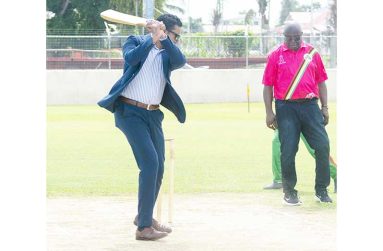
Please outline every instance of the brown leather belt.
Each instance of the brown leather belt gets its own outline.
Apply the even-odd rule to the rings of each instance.
[[[284,101],[292,103],[303,103],[311,101],[315,101],[318,99],[316,98],[310,98],[312,99],[307,98],[303,98],[301,99],[294,99],[284,100]]]
[[[148,110],[152,111],[153,110],[157,110],[159,109],[159,105],[151,105],[139,102],[122,96],[119,97],[119,99],[123,102],[132,105]]]

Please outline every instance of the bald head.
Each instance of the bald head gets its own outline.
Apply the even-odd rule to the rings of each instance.
[[[284,34],[288,33],[286,34],[302,34],[302,30],[300,24],[296,22],[289,22],[285,24],[284,33]]]
[[[302,30],[300,24],[299,24],[295,22],[289,22],[287,23],[286,23],[284,31],[285,43],[287,47],[291,50],[296,51],[300,48],[302,41]]]

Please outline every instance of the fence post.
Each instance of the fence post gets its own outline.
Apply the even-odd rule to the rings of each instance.
[[[331,68],[335,68],[337,65],[337,36],[330,36],[330,66]]]
[[[260,20],[260,29],[259,42],[260,40],[259,45],[260,46],[259,51],[260,51],[262,55],[264,55],[263,48],[263,33],[262,35],[263,29],[263,18],[261,15]]]
[[[104,21],[104,23],[106,30],[108,41],[108,68],[111,69],[111,50],[110,52],[111,48],[111,34],[110,29],[107,23],[107,22]]]
[[[108,36],[108,68],[111,69],[111,37],[109,33]]]
[[[246,45],[245,51],[246,57],[246,69],[248,68],[249,60],[249,52],[248,45],[249,47],[248,42],[248,25],[246,25],[245,33]]]

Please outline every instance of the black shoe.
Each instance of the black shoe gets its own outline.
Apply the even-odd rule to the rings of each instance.
[[[302,204],[302,202],[300,201],[296,191],[291,192],[285,193],[283,200],[283,204],[291,206],[298,206]]]
[[[334,179],[334,193],[337,193],[337,179]]]
[[[268,185],[263,188],[264,189],[268,190],[269,189],[281,189],[282,187],[282,183],[273,181],[274,182]]]
[[[328,194],[326,190],[323,191],[317,192],[316,193],[316,200],[321,203],[332,203],[332,199],[328,196]]]

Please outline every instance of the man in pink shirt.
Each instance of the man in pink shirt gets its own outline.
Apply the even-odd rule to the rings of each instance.
[[[272,129],[279,128],[279,137],[281,144],[281,157],[282,183],[284,195],[283,202],[288,205],[298,205],[302,204],[295,189],[297,179],[295,165],[295,156],[298,149],[300,134],[303,134],[311,148],[315,150],[316,169],[315,190],[316,200],[325,203],[331,203],[332,201],[327,192],[330,181],[329,158],[329,139],[324,126],[328,124],[329,116],[327,102],[327,88],[325,82],[327,75],[321,57],[311,45],[302,41],[302,31],[300,25],[296,23],[287,23],[284,32],[285,41],[269,54],[263,78],[264,89],[263,94],[266,111],[266,125]],[[273,94],[275,99],[275,114],[272,107]],[[318,105],[318,97],[321,104],[321,110]]]

